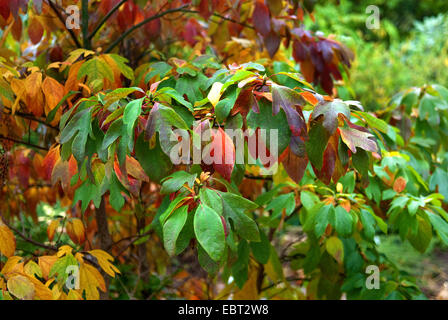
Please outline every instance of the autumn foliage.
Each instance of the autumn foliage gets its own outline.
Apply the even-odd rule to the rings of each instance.
[[[400,172],[400,148],[404,148],[411,130],[412,115],[397,118],[392,107],[382,114],[367,113],[359,102],[338,99],[336,89],[347,75],[355,55],[340,41],[304,29],[303,18],[313,12],[307,1],[250,0],[100,1],[17,0],[2,2],[0,9],[0,254],[0,299],[40,299],[161,298],[178,296],[188,299],[258,299],[262,297],[297,299],[340,298],[344,292],[349,298],[371,297],[362,286],[366,265],[379,265],[384,274],[381,281],[388,284],[372,298],[384,298],[391,295],[412,298],[420,293],[418,287],[407,284],[405,278],[378,253],[373,236],[395,230],[423,252],[434,232],[448,243],[448,217],[442,205],[443,197],[421,179],[418,173]],[[208,145],[210,155],[220,162],[174,163],[169,156],[173,146],[184,138],[173,135],[176,128],[186,131],[192,143],[196,134],[201,137],[200,146],[190,143],[191,153]],[[278,170],[266,175],[260,149],[248,146],[252,137],[277,158]],[[79,11],[79,28],[66,28],[67,7],[74,4]],[[259,133],[263,130],[278,132],[278,151],[271,147],[273,142]],[[70,288],[67,267],[76,266],[78,285]],[[225,129],[249,130],[248,137],[230,137]],[[245,142],[243,163],[238,163],[236,140]],[[213,129],[210,137],[200,136],[208,129]],[[438,97],[437,89],[423,89]]]

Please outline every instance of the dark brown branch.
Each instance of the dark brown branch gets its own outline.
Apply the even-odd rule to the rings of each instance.
[[[107,21],[121,6],[123,4],[129,0],[122,0],[114,6],[99,22],[93,31],[89,34],[88,38],[89,40],[92,39],[95,35]]]
[[[50,149],[48,148],[37,145],[24,141],[16,139],[10,137],[6,137],[2,135],[0,135],[0,140],[2,139],[4,140],[11,141],[15,143],[24,145],[35,148],[42,150],[48,151]]]
[[[21,232],[17,229],[12,226],[8,223],[6,221],[0,213],[0,216],[7,227],[12,230],[21,238],[25,241],[39,247],[44,248],[48,250],[57,251],[58,249],[57,247],[49,245],[44,244],[34,240],[32,238],[28,237]]]
[[[274,179],[270,176],[254,176],[246,174],[243,176],[248,179],[257,180],[264,180],[271,181]]]
[[[310,278],[294,277],[288,277],[284,280],[289,282],[296,281],[307,281],[311,280]],[[265,291],[278,285],[284,282],[285,281],[279,281],[281,282],[274,283],[265,287],[261,289],[261,291]]]
[[[50,0],[48,0],[48,2],[50,6],[57,16],[61,23],[65,26],[66,26],[66,23],[64,18],[59,11],[55,4]],[[66,28],[66,29],[69,33],[75,44],[78,48],[82,48],[82,46],[78,39],[73,31],[73,30]]]
[[[164,16],[171,13],[178,12],[182,12],[189,5],[187,4],[177,8],[171,9],[165,11],[150,17],[144,20],[138,24],[132,27],[127,30],[114,41],[114,42],[103,52],[108,53],[114,49],[121,41],[131,33],[142,26],[154,20]]]
[[[59,128],[55,126],[53,126],[45,121],[45,120],[37,118],[33,115],[28,113],[24,113],[19,111],[17,111],[13,114],[11,113],[7,113],[5,114],[16,116],[29,120],[37,122],[42,124],[52,129],[59,131]],[[7,107],[5,107],[3,108],[11,112],[11,109]]]

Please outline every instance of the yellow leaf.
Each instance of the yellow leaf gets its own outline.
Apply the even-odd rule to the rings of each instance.
[[[67,254],[72,252],[73,251],[72,247],[68,246],[69,245],[65,245],[60,247],[58,252],[57,253],[57,257],[61,257]]]
[[[35,294],[35,289],[33,283],[26,277],[21,275],[17,275],[15,276],[10,278],[7,283],[7,287],[9,292],[17,298],[23,300],[32,300]]]
[[[215,107],[219,101],[219,100],[221,96],[221,89],[223,85],[223,84],[219,82],[214,82],[216,83],[213,83],[212,87],[207,97],[211,104]]]
[[[333,236],[326,240],[326,250],[329,254],[335,258],[335,260],[342,264],[344,257],[343,242],[337,237]]]
[[[66,298],[66,300],[83,300],[82,296],[78,291],[74,290],[70,290]]]
[[[47,234],[49,241],[53,241],[54,235],[56,231],[56,230],[59,226],[59,219],[57,219],[52,221],[51,221],[47,229]]]
[[[25,87],[24,80],[13,78],[11,81],[10,85],[12,90],[16,96],[17,97],[12,107],[12,114],[14,114],[21,99],[24,97],[25,93]]]
[[[84,258],[83,260],[84,255],[78,252],[75,254],[75,259],[80,263],[84,263]]]
[[[38,280],[33,277],[27,277],[28,280],[32,283],[34,287],[35,297],[40,300],[53,300],[53,292],[48,287]]]
[[[95,249],[96,250],[87,251],[97,259],[98,263],[105,272],[112,277],[115,277],[115,273],[120,273],[120,271],[110,262],[108,261],[113,261],[114,259],[113,257],[106,252],[101,250]]]
[[[16,243],[14,235],[12,232],[0,219],[0,252],[4,255],[9,258],[10,257],[14,254],[16,246]]]
[[[98,288],[105,292],[106,290],[104,279],[98,270],[92,266],[82,262],[80,269],[80,284],[81,290],[85,291],[87,300],[99,300],[99,293]]]
[[[77,218],[76,218],[69,220],[66,226],[67,233],[71,239],[74,243],[81,244],[84,242],[85,238],[85,229],[83,224],[81,220]]]
[[[42,271],[38,264],[35,262],[31,260],[26,264],[24,268],[24,272],[28,275],[32,277],[36,276],[35,275],[39,277],[42,277]]]
[[[23,269],[23,263],[18,264],[22,259],[22,258],[17,256],[13,256],[9,258],[4,266],[0,272],[1,273],[4,275],[14,272],[21,272]]]

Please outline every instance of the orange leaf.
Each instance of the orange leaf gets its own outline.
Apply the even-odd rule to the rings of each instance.
[[[66,227],[67,233],[73,242],[78,244],[82,244],[85,240],[85,229],[83,224],[81,220],[77,218],[76,218],[69,220]]]
[[[45,114],[48,115],[50,111],[54,109],[62,99],[64,95],[64,86],[54,79],[50,77],[46,77],[42,84],[42,88],[45,98],[46,102],[45,107]],[[58,124],[59,120],[62,113],[62,108],[59,108],[51,124]]]
[[[398,193],[400,193],[405,189],[407,182],[405,178],[403,177],[398,177],[395,181],[393,185],[393,190]]]
[[[11,257],[14,254],[16,246],[16,243],[14,235],[10,229],[0,220],[0,252],[7,257]]]
[[[42,271],[42,276],[44,279],[48,279],[49,273],[53,265],[57,260],[58,259],[57,256],[40,256],[38,259],[38,264],[40,267]]]
[[[47,231],[48,240],[49,238],[50,242],[53,241],[54,235],[56,231],[56,230],[59,226],[59,219],[57,219],[52,221],[51,222],[48,226]]]
[[[26,103],[28,108],[36,117],[40,117],[43,113],[44,109],[44,99],[43,94],[41,89],[42,85],[42,74],[39,72],[33,72],[25,79]]]

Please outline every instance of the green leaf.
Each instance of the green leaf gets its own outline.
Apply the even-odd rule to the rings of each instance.
[[[97,209],[100,205],[101,199],[102,194],[100,188],[94,184],[89,180],[85,180],[81,186],[76,189],[74,196],[73,203],[73,207],[79,201],[81,201],[81,211],[84,212],[91,201],[92,201]]]
[[[334,207],[331,205],[326,205],[322,207],[321,207],[317,213],[315,219],[316,223],[314,229],[315,233],[318,238],[322,236],[324,233],[331,219],[331,215],[334,214]]]
[[[448,223],[439,216],[430,212],[426,212],[432,225],[439,237],[443,242],[446,245],[448,245]]]
[[[155,75],[159,75],[160,79],[162,79],[172,68],[171,66],[164,62],[156,62],[150,65],[151,70],[145,77],[145,83],[148,83]]]
[[[226,243],[225,242],[225,237],[224,228],[220,216],[211,208],[205,205],[201,204],[196,211],[194,219],[194,230],[197,240],[213,261],[219,261],[222,257],[224,253]]]
[[[111,81],[115,79],[112,71],[105,61],[98,57],[95,57],[83,63],[78,72],[77,78],[80,79],[84,76],[87,76],[88,82],[89,83],[96,81],[101,81],[105,78]]]
[[[216,190],[213,190],[209,188],[202,188],[199,194],[201,203],[202,203],[214,209],[219,215],[223,215],[223,205],[222,200],[220,196]]]
[[[158,137],[156,135],[156,143],[154,148],[150,149],[149,142],[144,140],[144,134],[141,134],[138,138],[135,147],[135,155],[137,159],[147,175],[152,181],[159,182],[171,171],[173,166],[171,161],[169,157],[162,151],[159,141]]]
[[[134,126],[135,122],[138,118],[141,113],[142,109],[142,106],[144,98],[134,100],[128,103],[125,108],[123,114],[123,123],[127,128],[127,134],[132,137],[132,133]]]
[[[429,185],[429,187],[431,191],[435,191],[437,186],[438,188],[438,192],[444,196],[444,201],[448,203],[448,173],[442,169],[440,168],[436,168],[436,169],[433,173],[430,178]]]
[[[292,193],[285,194],[278,196],[271,201],[266,208],[266,210],[272,210],[273,212],[271,216],[271,219],[279,218],[282,214],[283,210],[284,209],[287,216],[288,216],[294,211],[295,207],[295,197],[294,193],[290,192]]]
[[[71,253],[67,253],[66,255],[56,261],[51,268],[49,273],[49,277],[51,277],[51,278],[56,276],[56,279],[58,283],[65,284],[70,274],[67,272],[67,268],[71,266],[79,267],[78,261],[75,258]]]
[[[186,101],[175,89],[169,87],[165,87],[160,89],[157,91],[157,96],[162,99],[158,101],[164,102],[163,96],[167,96],[175,100],[182,105],[186,107],[192,112],[193,112],[193,108],[190,102]]]
[[[407,238],[414,248],[418,250],[419,252],[424,253],[428,247],[431,241],[433,235],[432,232],[432,228],[430,222],[423,218],[419,216],[417,216],[418,225],[418,229],[416,234],[410,233]]]
[[[232,265],[232,274],[238,287],[241,288],[243,287],[248,278],[249,256],[250,252],[250,248],[246,240],[241,240],[238,245],[237,261]]]
[[[375,234],[375,223],[376,225],[375,219],[369,211],[361,208],[360,213],[360,219],[363,226],[363,232],[366,237],[372,241]]]
[[[109,186],[110,191],[110,195],[109,200],[111,205],[116,211],[120,212],[120,211],[123,206],[125,202],[124,198],[121,194],[121,190],[123,190],[123,188],[121,184],[115,174],[116,173],[112,173],[111,175],[110,188]]]
[[[351,215],[344,208],[338,205],[335,209],[335,228],[337,233],[343,237],[348,236],[352,233],[353,223],[353,219]]]
[[[175,112],[172,108],[166,107],[162,105],[159,105],[158,113],[159,112],[161,116],[165,123],[180,129],[188,130],[189,128],[181,116]]]
[[[107,131],[103,140],[102,146],[101,148],[102,150],[106,150],[111,144],[121,136],[123,135],[124,128],[122,119],[118,119],[111,124]]]
[[[338,127],[338,118],[339,114],[343,114],[347,119],[350,119],[350,109],[348,105],[341,100],[337,99],[331,102],[325,101],[317,104],[312,113],[311,119],[314,120],[320,116],[323,116],[323,120],[322,124],[325,129],[329,135],[333,135]]]
[[[352,154],[352,161],[353,165],[358,172],[366,179],[368,178],[369,162],[369,157],[368,153],[364,150],[359,148],[357,152]]]
[[[383,120],[376,117],[366,112],[356,111],[355,112],[355,113],[360,115],[365,120],[369,126],[370,127],[374,128],[384,133],[387,133],[389,129],[389,125]]]
[[[247,126],[255,130],[258,128],[266,130],[266,140],[267,140],[270,135],[270,130],[277,130],[278,138],[278,154],[280,155],[288,146],[290,142],[291,136],[291,131],[290,131],[285,113],[281,110],[280,112],[275,115],[272,114],[272,106],[262,99],[258,102],[259,108],[259,113],[255,112],[251,109],[247,116]],[[270,148],[270,141],[263,141],[269,150]]]
[[[270,254],[270,244],[269,240],[263,231],[260,231],[260,241],[258,242],[250,242],[250,246],[255,259],[260,263],[263,264],[267,264],[269,260]]]
[[[192,188],[197,175],[195,174],[191,174],[187,172],[183,171],[177,171],[164,179],[162,184],[161,193],[162,194],[169,194],[177,191],[182,188],[182,186],[186,183],[188,184],[190,188]]]
[[[64,104],[68,97],[72,96],[71,95],[79,93],[79,91],[70,91],[65,95],[63,97],[56,106],[56,107],[51,110],[48,114],[46,119],[47,123],[51,123],[53,120],[59,108]]]
[[[234,224],[236,232],[242,237],[247,240],[254,241],[260,241],[260,237],[258,227],[254,220],[253,220],[244,213],[248,210],[254,211],[258,207],[255,203],[240,196],[227,192],[220,192],[222,199],[223,203],[224,215],[227,219],[231,219]]]
[[[110,57],[114,60],[117,65],[117,66],[120,71],[127,79],[132,80],[134,79],[134,72],[132,68],[125,64],[129,62],[128,61],[127,59],[117,54],[109,54]]]
[[[212,259],[200,244],[198,244],[197,249],[198,259],[199,263],[203,269],[209,273],[212,277],[216,275],[219,270],[219,264]]]
[[[170,216],[165,222],[163,226],[163,239],[165,248],[169,255],[172,256],[176,254],[176,244],[179,236],[187,220],[188,214],[188,206],[184,205],[174,211]]]
[[[326,130],[323,126],[321,121],[317,122],[313,122],[310,129],[309,134],[308,132],[309,138],[306,144],[306,151],[309,159],[311,163],[315,166],[317,170],[321,170],[323,163],[323,154],[328,144],[329,136]]]

